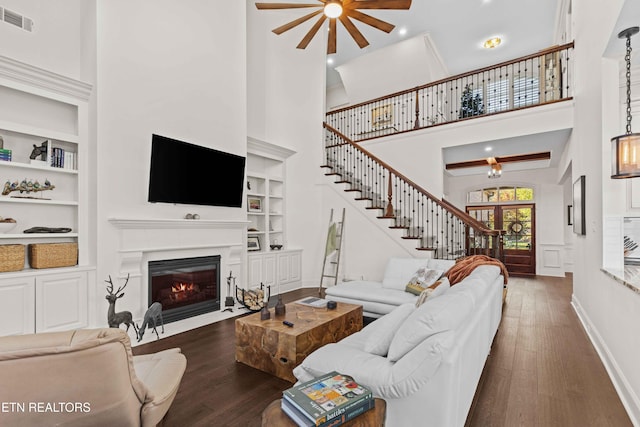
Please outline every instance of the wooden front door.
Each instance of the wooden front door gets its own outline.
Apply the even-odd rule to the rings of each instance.
[[[468,206],[466,210],[473,217],[493,229],[505,231],[504,238],[504,263],[510,275],[518,276],[534,276],[536,269],[535,246],[535,204],[518,204],[516,205],[500,205]]]

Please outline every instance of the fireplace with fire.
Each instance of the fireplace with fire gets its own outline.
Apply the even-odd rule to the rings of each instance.
[[[190,258],[155,261],[149,261],[149,305],[155,302],[161,302],[163,311],[163,316],[165,323],[179,320],[220,309],[220,256],[207,256]]]

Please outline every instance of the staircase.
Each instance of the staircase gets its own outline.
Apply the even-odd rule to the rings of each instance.
[[[417,251],[430,251],[433,258],[454,259],[473,254],[485,254],[503,260],[502,231],[489,229],[483,224],[447,202],[437,198],[398,172],[325,122],[325,160],[322,166],[327,171],[324,175],[337,177],[335,183],[348,185],[345,191],[354,193],[355,200],[368,202],[365,209],[375,210],[379,212],[378,218],[390,222],[389,228],[404,230],[403,239],[415,241]]]

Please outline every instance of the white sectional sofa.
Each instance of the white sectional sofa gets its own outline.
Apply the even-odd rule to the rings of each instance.
[[[487,357],[502,315],[502,294],[504,281],[500,267],[493,265],[482,265],[477,267],[464,279],[439,296],[428,299],[417,308],[413,302],[398,305],[388,314],[374,321],[358,332],[336,343],[326,345],[313,352],[293,371],[298,381],[306,381],[333,370],[353,376],[355,380],[371,388],[375,396],[387,401],[387,427],[419,426],[456,427],[464,425]]]
[[[379,281],[355,281],[343,282],[325,290],[325,298],[336,301],[362,305],[364,316],[374,318],[380,317],[390,312],[400,305],[407,303],[415,303],[418,296],[405,291],[406,285],[419,268],[424,267],[446,271],[455,264],[456,261],[425,258],[391,258],[387,263],[383,279]]]

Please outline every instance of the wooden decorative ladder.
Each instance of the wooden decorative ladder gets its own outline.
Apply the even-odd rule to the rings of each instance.
[[[321,297],[325,278],[326,279],[334,279],[332,284],[334,287],[337,283],[343,233],[344,229],[345,214],[345,210],[343,207],[341,220],[338,222],[334,222],[334,210],[331,209],[324,257],[320,282],[318,292]],[[329,269],[326,266],[332,267]]]

